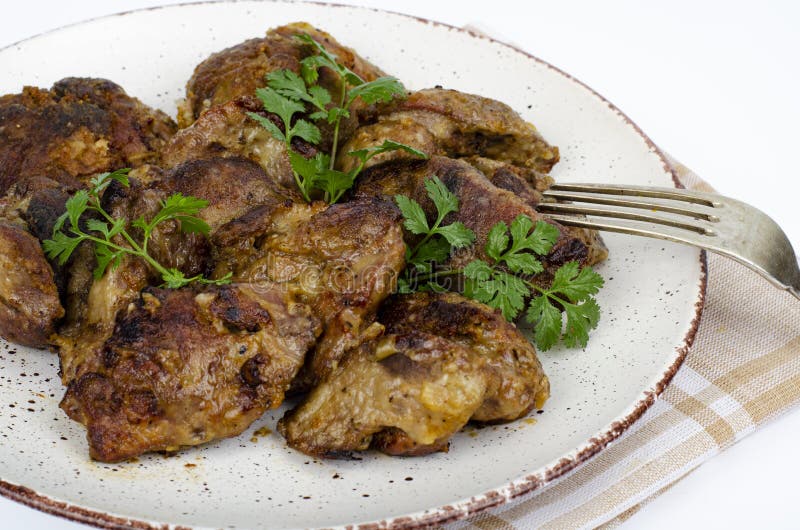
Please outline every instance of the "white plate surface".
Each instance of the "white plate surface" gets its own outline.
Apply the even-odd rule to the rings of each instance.
[[[396,527],[449,520],[543,486],[591,456],[636,420],[676,370],[697,325],[704,289],[703,256],[698,250],[659,241],[607,234],[611,258],[596,269],[608,280],[598,299],[603,311],[602,321],[585,350],[554,349],[539,356],[551,381],[553,395],[542,412],[526,420],[456,435],[449,453],[413,459],[366,454],[362,461],[318,461],[288,449],[278,434],[254,438],[252,432],[262,426],[272,428],[285,409],[269,412],[242,436],[183,451],[174,457],[144,456],[136,462],[111,465],[89,461],[83,427],[69,420],[57,405],[63,393],[57,374],[58,360],[53,354],[0,342],[0,493],[45,510],[99,525],[163,523],[203,528],[302,528],[378,522]],[[501,99],[535,124],[548,140],[560,147],[562,159],[552,174],[562,182],[599,182],[673,186],[673,176],[660,153],[617,109],[574,79],[512,47],[451,27],[369,9],[311,4],[245,2],[173,6],[98,19],[33,38],[0,51],[0,93],[18,92],[24,84],[47,87],[64,76],[106,77],[122,85],[130,94],[174,116],[176,104],[195,65],[212,52],[264,33],[268,27],[304,19],[330,33],[415,89],[439,85]]]

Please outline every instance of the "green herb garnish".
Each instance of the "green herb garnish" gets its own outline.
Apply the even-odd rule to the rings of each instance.
[[[404,216],[404,226],[409,232],[425,236],[415,247],[406,251],[406,261],[410,265],[398,283],[398,291],[407,293],[416,290],[442,290],[441,279],[456,275],[464,277],[464,295],[499,310],[507,320],[513,321],[526,309],[525,319],[534,325],[534,341],[539,349],[548,350],[561,339],[568,347],[585,346],[588,340],[588,332],[597,326],[600,314],[599,306],[593,297],[604,283],[602,277],[589,267],[580,268],[578,262],[569,262],[558,268],[548,289],[531,281],[532,277],[544,271],[540,257],[549,253],[558,237],[557,227],[543,221],[533,222],[528,216],[520,215],[512,221],[510,227],[502,221],[494,225],[488,235],[484,250],[490,261],[475,259],[461,269],[436,270],[436,265],[445,262],[453,249],[468,246],[474,242],[475,234],[460,222],[439,226],[446,215],[459,210],[458,198],[448,190],[437,177],[425,181],[425,187],[438,212],[436,223],[431,226],[418,202],[401,195],[394,197]],[[566,326],[563,321],[562,310],[566,317]]]
[[[394,97],[405,97],[405,87],[394,77],[382,77],[367,83],[354,72],[337,62],[336,57],[307,34],[295,37],[304,43],[313,46],[318,53],[301,60],[301,75],[289,70],[280,70],[266,74],[267,86],[256,90],[256,95],[261,101],[265,110],[278,116],[283,125],[283,130],[270,120],[256,113],[247,113],[275,137],[286,144],[295,181],[302,196],[309,203],[314,190],[322,191],[325,202],[335,203],[350,189],[370,158],[388,151],[403,150],[415,156],[427,158],[426,154],[404,144],[388,140],[381,145],[348,153],[359,160],[360,164],[347,173],[334,169],[338,146],[341,120],[350,116],[351,105],[358,99],[368,104],[391,101]],[[292,139],[300,138],[313,145],[318,145],[321,139],[320,129],[311,121],[325,120],[334,127],[331,154],[319,152],[312,158],[306,158],[292,149]],[[341,90],[332,106],[332,97],[328,90],[317,84],[320,67],[327,67],[339,76]],[[302,118],[295,119],[297,114],[306,115],[310,121]]]
[[[486,254],[493,260],[490,264],[482,260],[474,260],[467,265],[464,270],[466,294],[470,297],[500,310],[507,320],[514,320],[524,308],[525,298],[531,294],[525,280],[514,274],[531,275],[540,273],[545,269],[537,256],[546,255],[559,235],[555,226],[539,221],[532,233],[533,222],[528,216],[520,215],[512,221],[510,229],[511,238],[509,238],[509,227],[502,221],[494,225],[488,235],[485,247]]]
[[[534,325],[534,338],[537,346],[542,350],[550,349],[560,338],[568,347],[585,346],[588,340],[588,331],[596,327],[599,319],[599,307],[593,297],[604,283],[601,276],[588,267],[581,269],[577,262],[568,262],[557,269],[550,287],[544,288],[530,280],[531,276],[543,272],[544,268],[538,256],[544,256],[550,251],[558,236],[558,230],[551,224],[541,221],[535,223],[526,215],[520,215],[512,221],[510,228],[503,222],[495,224],[488,235],[485,251],[492,260],[491,264],[481,260],[473,260],[463,270],[465,281],[465,295],[499,310],[508,321],[515,320],[524,309],[526,300],[530,299],[525,317],[527,321]],[[562,324],[562,314],[559,305],[566,315],[566,328]]]
[[[159,224],[171,220],[179,222],[182,232],[208,234],[210,226],[196,215],[209,204],[205,200],[176,193],[161,202],[161,209],[148,221],[142,216],[132,222],[131,226],[140,229],[143,234],[141,243],[137,242],[127,230],[128,221],[123,218],[114,218],[102,208],[100,197],[112,180],[129,187],[128,168],[95,176],[90,182],[91,188],[77,192],[66,201],[66,212],[59,217],[54,226],[52,239],[43,241],[44,251],[50,259],[56,259],[60,265],[65,264],[80,243],[91,240],[95,246],[96,266],[93,273],[95,279],[101,279],[109,265],[112,270],[118,267],[124,255],[128,254],[141,258],[160,273],[165,285],[170,288],[178,288],[193,282],[218,285],[230,283],[231,273],[217,280],[211,280],[199,275],[187,278],[180,270],[165,267],[148,254],[147,248],[153,232]],[[88,212],[98,214],[100,218],[92,217],[81,223],[82,216]]]
[[[592,295],[596,294],[603,285],[604,279],[589,267],[580,269],[579,264],[573,261],[562,265],[556,272],[552,283],[549,289],[533,286],[540,296],[533,297],[524,318],[535,326],[535,341],[544,350],[548,349],[557,342],[560,336],[568,347],[586,346],[588,339],[588,332],[597,326],[600,316],[600,308]],[[567,317],[565,330],[562,336],[562,314],[552,302],[559,303]]]
[[[416,289],[429,290],[437,290],[438,285],[433,277],[435,264],[444,262],[449,256],[452,249],[462,248],[471,245],[475,239],[475,234],[461,222],[456,222],[446,225],[441,224],[448,214],[459,211],[459,198],[448,189],[437,176],[426,180],[424,184],[428,196],[436,207],[437,217],[433,224],[429,225],[425,212],[417,201],[402,195],[395,196],[395,200],[404,217],[404,226],[410,232],[424,237],[412,248],[406,247],[406,260],[409,265],[413,265],[414,269],[407,268],[406,273],[399,281],[399,292],[411,292],[415,290],[413,283],[415,279],[427,280]],[[423,274],[414,279],[413,274]]]

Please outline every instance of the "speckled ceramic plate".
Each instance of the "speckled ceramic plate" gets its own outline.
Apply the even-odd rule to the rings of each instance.
[[[284,410],[270,412],[241,436],[181,452],[176,456],[147,455],[136,462],[110,465],[90,461],[82,427],[68,419],[57,406],[63,391],[57,375],[58,361],[52,354],[3,343],[0,349],[0,493],[42,510],[99,526],[147,528],[164,524],[208,528],[294,528],[349,525],[409,527],[453,520],[534,491],[586,461],[623,433],[657,397],[679,366],[697,328],[704,292],[703,254],[692,248],[613,234],[605,236],[612,256],[599,269],[608,282],[598,298],[603,310],[602,322],[585,350],[556,349],[540,356],[553,388],[545,409],[522,421],[456,435],[449,453],[411,459],[368,454],[360,461],[316,461],[287,448],[279,435],[256,436],[253,432],[262,427],[272,428]],[[93,20],[33,38],[0,51],[0,93],[18,92],[23,84],[46,86],[69,75],[107,77],[123,85],[129,93],[172,114],[195,64],[213,52],[264,32],[268,27],[304,19],[325,29],[414,88],[442,85],[501,99],[537,125],[547,139],[561,147],[562,160],[553,173],[557,180],[672,186],[674,177],[662,154],[620,111],[575,79],[518,49],[456,28],[386,12],[328,5],[242,2],[175,6]]]

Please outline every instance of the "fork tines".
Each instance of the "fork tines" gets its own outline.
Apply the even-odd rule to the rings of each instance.
[[[800,298],[800,269],[790,242],[779,226],[769,216],[744,202],[714,194],[681,189],[597,184],[557,184],[542,193],[546,199],[570,202],[540,202],[536,208],[552,219],[566,225],[655,238],[693,245],[727,256],[757,271],[777,286]]]
[[[600,185],[592,184],[556,184],[542,193],[545,197],[571,203],[553,202],[542,202],[536,208],[556,220],[570,225],[646,235],[640,231],[650,232],[632,223],[620,223],[589,222],[569,215],[586,215],[652,223],[709,236],[714,236],[713,223],[719,222],[719,218],[713,211],[722,204],[697,193],[681,190],[661,189],[633,186]],[[654,214],[654,212],[676,214],[672,218]],[[584,206],[573,203],[597,204],[611,207]],[[634,211],[647,209],[648,213]],[[641,198],[648,198],[656,200],[641,200]],[[624,196],[635,199],[620,198]]]

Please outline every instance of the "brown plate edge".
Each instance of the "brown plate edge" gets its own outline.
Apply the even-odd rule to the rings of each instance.
[[[705,304],[707,284],[707,253],[701,249],[699,295],[695,305],[695,315],[681,346],[676,349],[676,358],[656,384],[654,389],[646,391],[627,416],[614,422],[608,430],[588,440],[587,445],[571,459],[564,458],[544,471],[544,480],[538,475],[529,475],[504,487],[506,494],[494,489],[455,506],[442,506],[415,516],[403,516],[384,521],[351,525],[346,528],[355,530],[402,529],[422,528],[461,520],[501,505],[537,490],[580,466],[616,440],[652,406],[682,365],[695,339]],[[94,527],[112,530],[191,530],[190,527],[153,523],[115,516],[53,499],[26,487],[0,480],[0,495],[40,511]],[[670,173],[676,188],[684,188],[674,168],[661,150],[627,115],[588,85],[549,63],[517,47],[476,31],[412,15],[374,8],[308,0],[297,2],[336,7],[365,9],[380,13],[388,13],[414,19],[424,23],[466,33],[474,37],[504,46],[537,62],[585,88],[604,103],[634,129],[661,161],[665,172]],[[179,6],[224,3],[228,0],[203,0],[189,3],[149,7],[96,17],[52,29],[0,48],[0,52],[32,39],[73,26],[99,19]]]

